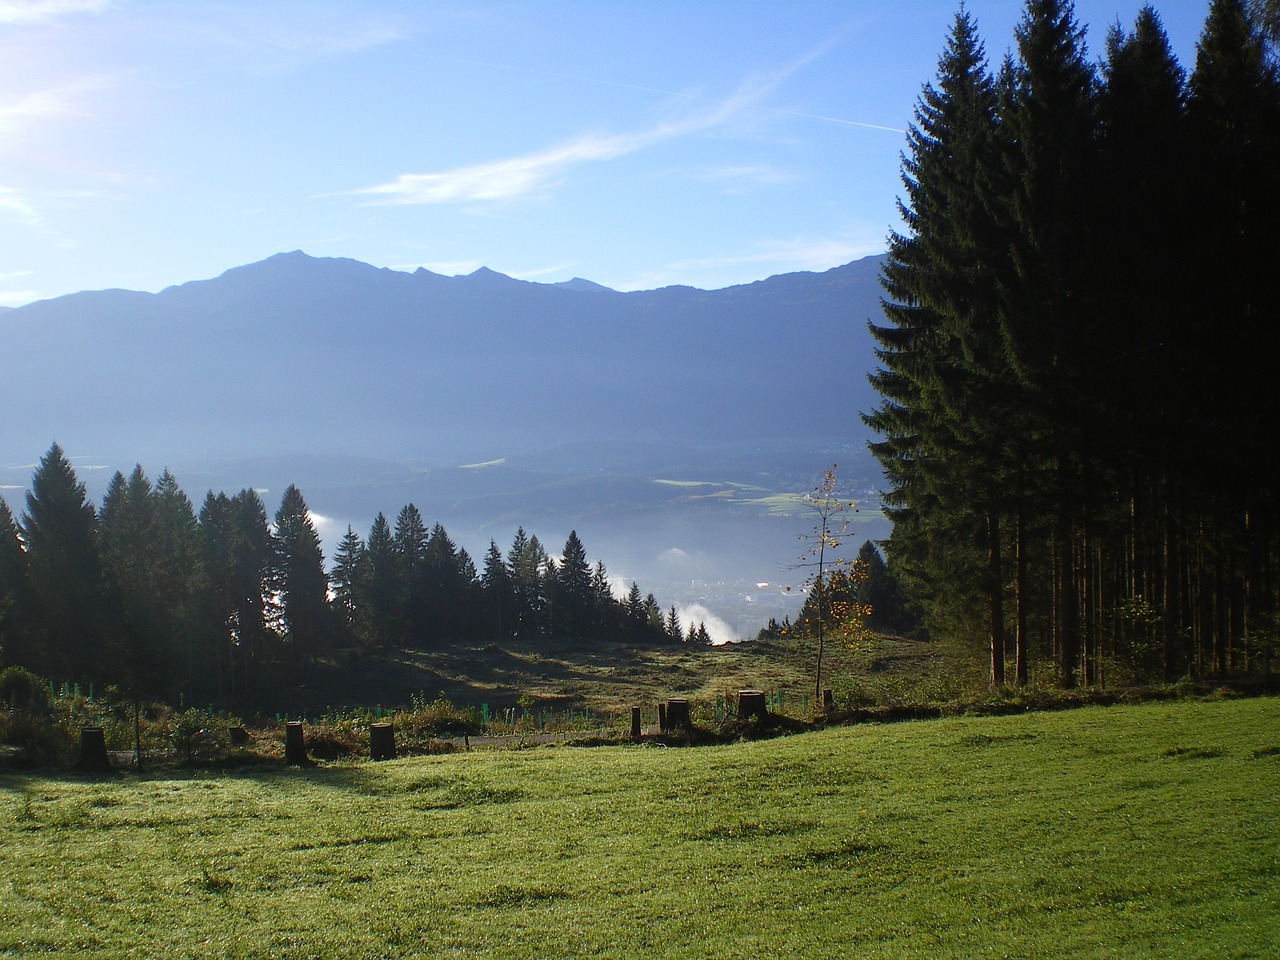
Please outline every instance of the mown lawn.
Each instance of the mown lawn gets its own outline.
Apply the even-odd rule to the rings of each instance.
[[[0,776],[0,955],[131,957],[1107,957],[1275,957],[1280,949],[1280,701],[1253,699],[1155,704],[834,729],[770,741],[685,749],[628,746],[489,752],[301,769],[274,767],[223,774]]]

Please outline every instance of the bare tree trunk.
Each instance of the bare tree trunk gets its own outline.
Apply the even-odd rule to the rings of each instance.
[[[993,689],[1005,685],[1005,647],[1006,643],[1003,601],[1003,580],[1001,550],[1000,516],[992,511],[987,517],[988,575],[988,602],[991,657],[989,682]]]

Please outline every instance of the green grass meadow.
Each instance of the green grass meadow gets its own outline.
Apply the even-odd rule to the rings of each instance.
[[[559,746],[296,768],[268,765],[228,772],[188,771],[104,776],[3,774],[0,783],[0,956],[187,957],[438,957],[1233,958],[1280,956],[1280,701],[1260,698],[1152,704],[846,727],[769,740],[701,748]]]

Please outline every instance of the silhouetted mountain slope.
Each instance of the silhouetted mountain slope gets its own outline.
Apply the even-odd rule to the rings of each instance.
[[[136,457],[247,456],[270,452],[320,452],[467,460],[568,440],[650,437],[705,443],[775,436],[844,436],[861,432],[856,414],[873,402],[864,376],[873,363],[866,321],[878,312],[877,257],[816,274],[791,274],[716,291],[679,287],[624,294],[591,284],[531,284],[483,269],[461,278],[381,269],[347,259],[316,259],[296,251],[153,294],[112,290],[74,294],[8,311],[0,328],[18,364],[0,388],[6,411],[21,412],[8,437],[9,455],[35,456],[56,436],[67,447],[109,450]]]
[[[410,501],[479,558],[492,537],[505,549],[519,524],[555,550],[576,527],[593,557],[669,603],[702,603],[746,633],[795,605],[794,594],[759,592],[756,581],[785,580],[809,518],[776,517],[774,493],[807,491],[833,461],[851,494],[869,495],[880,481],[857,414],[876,403],[865,376],[875,363],[866,321],[880,314],[878,276],[882,258],[869,258],[821,273],[794,273],[711,292],[682,286],[624,294],[580,279],[563,284],[532,284],[483,269],[459,278],[381,269],[348,259],[317,259],[295,251],[153,294],[111,290],[75,294],[0,313],[0,339],[8,361],[0,386],[0,491],[18,515],[34,461],[57,439],[99,501],[111,472],[141,462],[153,480],[167,466],[198,506],[206,491],[259,487],[272,514],[286,485],[297,483],[320,524],[328,557],[348,522],[363,536],[379,510],[391,517]],[[859,538],[885,536],[885,522],[869,509]]]

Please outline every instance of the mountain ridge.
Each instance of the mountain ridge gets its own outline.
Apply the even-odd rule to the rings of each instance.
[[[122,290],[86,291],[15,308],[0,315],[0,340],[18,361],[0,382],[0,403],[10,414],[0,446],[7,464],[29,464],[56,439],[69,454],[105,468],[87,477],[96,496],[111,471],[142,463],[152,477],[168,466],[197,504],[205,491],[298,484],[315,513],[365,533],[373,516],[413,502],[479,555],[491,535],[501,542],[522,522],[553,544],[573,527],[645,583],[699,582],[743,568],[753,583],[793,558],[795,529],[771,518],[768,498],[731,493],[749,485],[771,494],[803,492],[834,461],[851,489],[866,494],[880,482],[858,414],[877,403],[866,377],[876,361],[866,321],[880,316],[879,256],[816,272],[791,273],[710,291],[677,285],[636,292],[518,280],[486,269],[456,277],[381,268],[346,258],[316,258],[295,250],[152,293]],[[30,470],[0,473],[15,515]],[[662,481],[724,482],[719,498],[706,498]],[[482,471],[459,466],[503,460]]]

